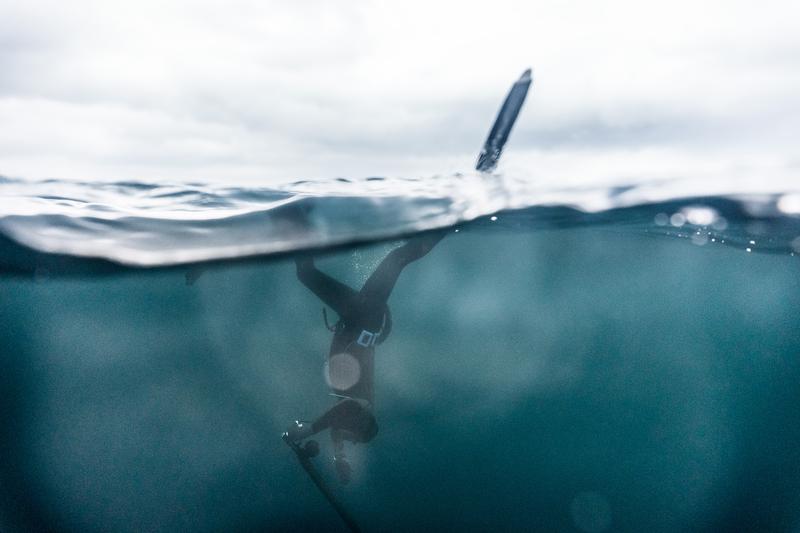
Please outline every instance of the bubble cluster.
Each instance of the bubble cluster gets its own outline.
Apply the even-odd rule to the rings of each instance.
[[[702,205],[685,206],[678,211],[670,214],[662,212],[655,215],[654,222],[658,227],[671,226],[675,228],[684,228],[685,232],[678,232],[673,234],[680,238],[689,238],[694,245],[703,246],[710,242],[715,243],[725,243],[724,239],[719,239],[717,232],[723,231],[728,228],[728,221],[713,207]],[[686,231],[685,225],[696,227]],[[667,232],[667,236],[673,233]]]
[[[681,212],[690,224],[698,226],[707,226],[712,224],[719,216],[715,209],[705,206],[689,206],[682,209]]]
[[[727,228],[727,221],[713,208],[706,206],[688,206],[683,208],[679,211],[671,214],[661,212],[655,215],[654,219],[654,223],[659,226],[671,225],[674,227],[681,227],[688,223],[695,226],[711,227],[717,230],[722,230]]]

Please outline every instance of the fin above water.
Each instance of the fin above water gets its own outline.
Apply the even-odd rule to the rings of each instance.
[[[501,108],[479,155],[475,170],[485,172],[492,171],[496,166],[509,135],[524,102],[532,80],[530,68],[526,70],[512,86]]]

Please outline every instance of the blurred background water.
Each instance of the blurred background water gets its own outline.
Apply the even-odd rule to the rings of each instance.
[[[686,206],[660,206],[591,215],[567,210],[504,212],[456,226],[428,256],[406,268],[392,296],[393,334],[376,352],[376,412],[380,429],[375,441],[353,450],[354,482],[335,489],[365,530],[568,531],[796,531],[800,524],[800,314],[800,284],[792,238],[797,218],[734,218],[734,204],[718,199],[715,213],[728,214],[725,231],[689,223]],[[330,337],[322,322],[320,301],[296,280],[292,254],[218,263],[139,270],[111,266],[75,268],[83,259],[45,254],[8,242],[0,288],[1,398],[0,511],[4,530],[121,531],[340,531],[342,524],[308,479],[279,435],[291,420],[313,418],[330,404],[322,369]],[[319,268],[358,287],[397,240],[317,250]],[[325,438],[317,463],[331,482],[330,447]],[[11,257],[27,257],[21,266],[8,264]]]

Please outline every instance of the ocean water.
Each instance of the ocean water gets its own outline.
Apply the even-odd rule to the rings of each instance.
[[[279,435],[294,419],[312,419],[331,405],[323,369],[331,337],[322,320],[322,303],[296,278],[294,258],[313,254],[319,268],[357,289],[391,249],[422,232],[442,230],[448,234],[429,254],[405,268],[392,294],[393,333],[377,350],[375,383],[378,435],[371,443],[350,448],[354,480],[345,487],[336,482],[327,435],[321,435],[317,466],[364,531],[800,531],[800,197],[795,191],[765,188],[764,194],[692,194],[668,184],[645,183],[588,188],[548,188],[507,177],[464,174],[411,180],[371,179],[295,183],[267,190],[200,185],[0,180],[0,443],[0,529],[8,531],[347,531],[343,523],[308,478]]]

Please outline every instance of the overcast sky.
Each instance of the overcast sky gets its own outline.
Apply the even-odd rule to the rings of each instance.
[[[271,184],[299,179],[378,175],[429,175],[470,169],[506,90],[526,67],[534,67],[534,85],[500,168],[508,172],[631,176],[686,176],[699,171],[739,173],[741,179],[754,180],[766,173],[794,176],[800,167],[797,143],[800,132],[800,3],[794,1],[676,0],[655,3],[638,0],[487,2],[400,1],[296,2],[110,1],[106,0],[36,1],[0,0],[0,175],[35,178],[182,180]]]

